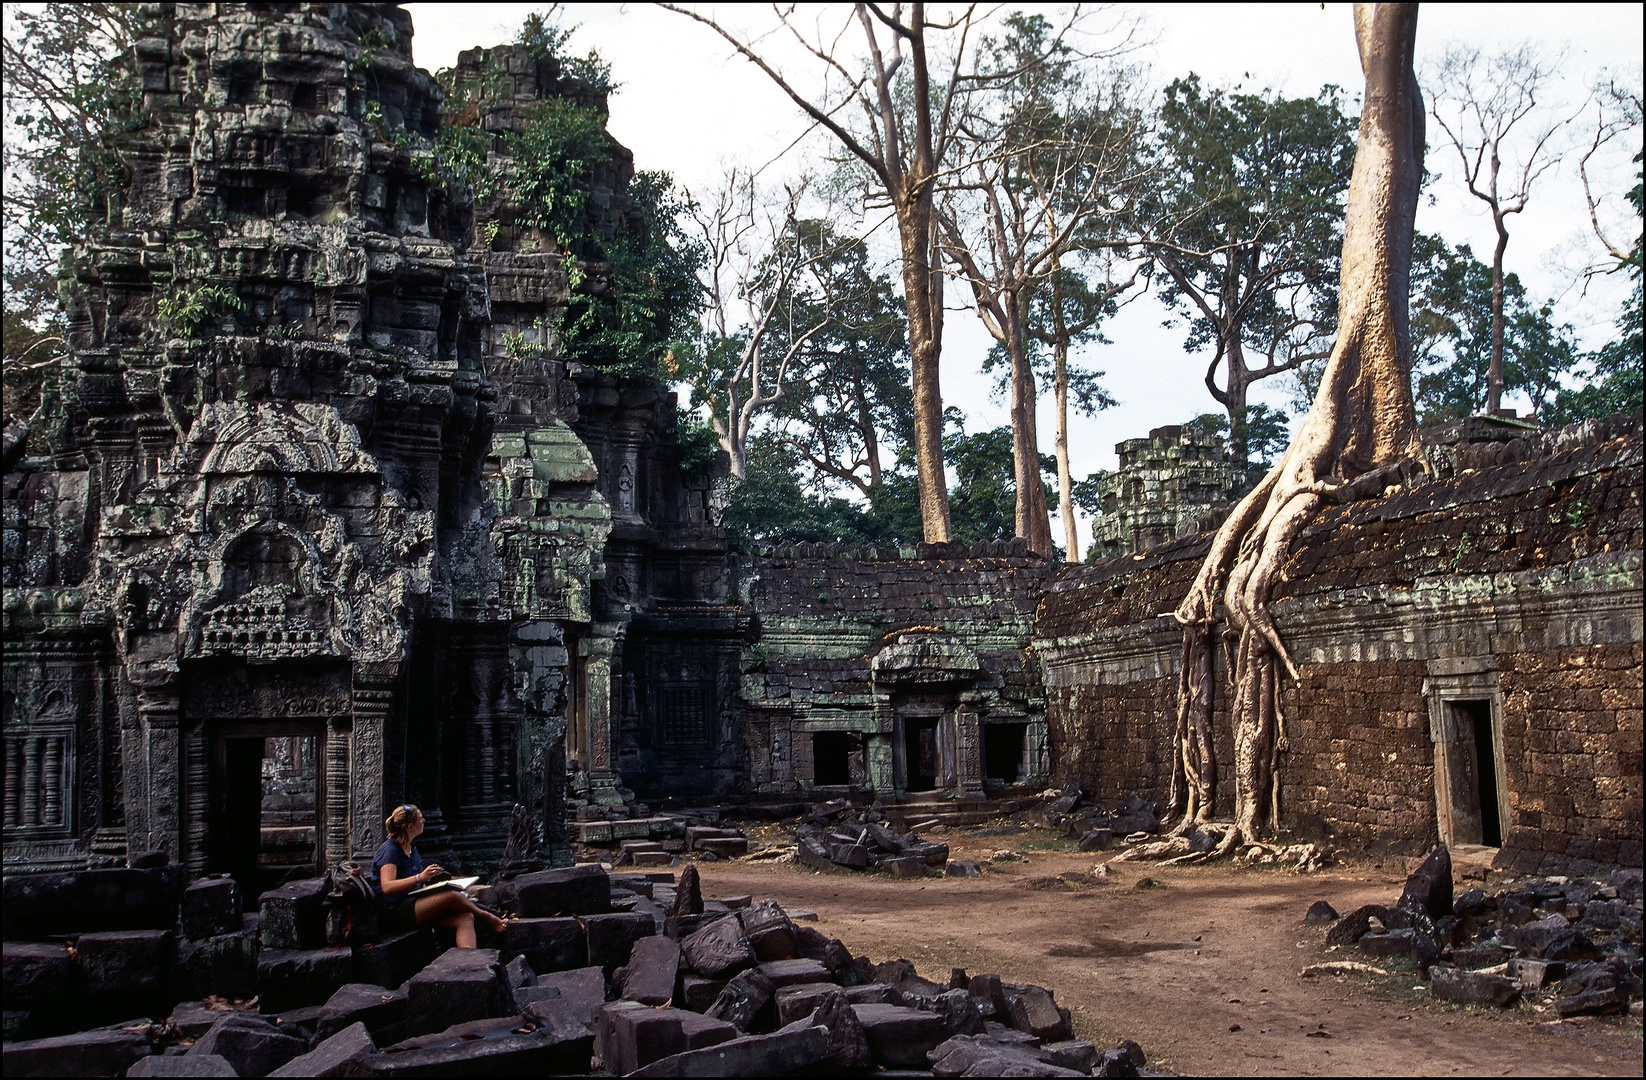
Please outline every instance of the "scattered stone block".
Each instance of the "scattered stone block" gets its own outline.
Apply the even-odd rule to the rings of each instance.
[[[812,1015],[824,1000],[837,994],[850,1005],[845,990],[831,983],[818,982],[796,984],[778,988],[774,996],[779,1024],[785,1026]]]
[[[174,955],[174,940],[171,931],[151,930],[127,930],[84,934],[76,941],[76,953],[87,991],[99,996],[162,995],[167,994]]]
[[[974,1035],[984,1033],[984,1019],[976,1002],[971,996],[968,989],[957,988],[938,995],[930,1001],[929,1010],[943,1017],[950,1035]]]
[[[237,933],[216,936],[202,941],[182,941],[177,944],[173,976],[173,990],[181,997],[199,999],[213,995],[229,998],[248,998],[256,994],[259,950],[258,936],[256,930],[243,930]]]
[[[609,1071],[616,1075],[627,1075],[662,1058],[728,1041],[739,1034],[733,1024],[684,1010],[671,1008],[651,1009],[632,1003],[614,1003],[603,1008],[598,1015],[599,1051]]]
[[[1400,909],[1413,912],[1422,911],[1435,920],[1454,914],[1452,865],[1448,848],[1441,843],[1409,877],[1397,905]]]
[[[634,1072],[635,1076],[654,1077],[782,1076],[830,1059],[832,1045],[828,1029],[821,1026],[798,1026],[768,1035],[747,1036],[726,1041],[707,1048],[683,1052],[657,1061]]]
[[[238,884],[228,874],[200,879],[183,890],[181,908],[181,925],[183,936],[191,941],[202,941],[218,936],[236,933],[242,929],[243,916],[241,899]]]
[[[901,995],[892,987],[881,984],[868,984],[844,988],[849,1002],[853,1004],[885,1004],[902,1005]]]
[[[1414,930],[1407,928],[1381,933],[1368,933],[1361,935],[1358,941],[1358,947],[1372,956],[1401,956],[1410,957],[1414,955],[1417,934]]]
[[[52,935],[139,929],[172,930],[177,922],[184,868],[175,865],[141,869],[116,868],[6,877],[2,885],[6,936],[14,940],[41,940]]]
[[[1523,991],[1537,991],[1564,978],[1566,967],[1565,962],[1521,958],[1510,961],[1510,973],[1515,979]]]
[[[1072,1035],[1067,1017],[1057,1007],[1051,994],[1042,987],[1014,987],[1006,995],[1006,1015],[1014,1029],[1034,1035],[1043,1042],[1069,1039]]]
[[[897,856],[883,856],[878,861],[879,868],[887,871],[897,878],[924,878],[928,864],[922,855],[913,854]]]
[[[525,918],[604,914],[611,910],[610,880],[605,870],[593,863],[521,875],[494,887],[494,900],[498,905]]]
[[[977,1004],[981,1014],[986,1021],[998,1015],[1004,1016],[1006,1009],[1003,985],[998,975],[988,973],[970,977],[968,984],[968,992]]]
[[[1501,976],[1436,966],[1430,969],[1430,990],[1435,997],[1460,1004],[1505,1006],[1519,996],[1520,988],[1515,981]]]
[[[754,904],[738,913],[737,918],[741,920],[745,935],[757,959],[761,961],[775,961],[791,959],[797,955],[797,942],[793,925],[781,907],[774,901],[767,900]]]
[[[1363,935],[1371,932],[1372,920],[1377,920],[1380,926],[1387,926],[1389,919],[1389,909],[1381,905],[1364,905],[1341,919],[1328,933],[1326,939],[1326,945],[1343,947],[1355,945]]]
[[[1078,847],[1081,852],[1095,852],[1109,850],[1114,844],[1114,831],[1109,828],[1095,828],[1087,831],[1081,837]]]
[[[240,1076],[263,1076],[308,1050],[307,1041],[282,1032],[269,1018],[246,1012],[230,1012],[222,1015],[188,1051],[186,1056],[215,1055],[226,1059]]]
[[[905,844],[903,848],[904,854],[923,858],[928,866],[943,867],[948,860],[950,847],[945,843],[926,841]]]
[[[941,1077],[974,1076],[1050,1077],[1065,1076],[1086,1076],[1088,1072],[1062,1066],[1046,1059],[1048,1055],[1037,1047],[1024,1044],[1002,1042],[985,1035],[951,1037],[929,1053],[932,1075]]]
[[[795,1025],[821,1027],[830,1032],[831,1050],[828,1060],[836,1068],[859,1070],[872,1068],[873,1058],[867,1038],[847,997],[837,986],[821,986],[821,993],[810,1000],[815,1007],[810,1017],[803,1017],[784,1025],[786,1030]]]
[[[902,1006],[882,1004],[853,1004],[852,1009],[864,1032],[875,1063],[886,1068],[921,1067],[928,1064],[927,1054],[948,1038],[947,1026],[942,1016]]]
[[[680,1006],[694,1012],[706,1012],[712,1005],[726,985],[728,980],[711,979],[691,973],[681,975]]]
[[[362,1024],[376,1042],[393,1043],[403,1038],[409,1007],[407,989],[392,990],[379,985],[351,983],[339,988],[324,1004],[317,1019],[314,1039],[323,1041],[356,1024]]]
[[[331,888],[330,878],[319,877],[288,883],[259,896],[259,931],[263,948],[286,950],[315,949],[325,945],[324,913],[322,903]]]
[[[1083,1074],[1088,1075],[1096,1068],[1101,1055],[1093,1043],[1077,1040],[1064,1040],[1043,1045],[1041,1049],[1045,1056],[1047,1063]]]
[[[1325,925],[1337,921],[1340,917],[1338,912],[1325,900],[1315,901],[1308,910],[1303,921],[1309,925]]]
[[[353,981],[387,987],[399,987],[433,961],[439,953],[433,932],[428,929],[419,929],[408,933],[385,938],[374,944],[366,944],[355,949],[355,966]]]
[[[741,921],[735,917],[722,917],[681,939],[683,958],[697,973],[710,978],[728,978],[737,972],[754,964],[755,954],[743,931]]]
[[[260,1010],[264,1013],[277,1013],[315,1002],[324,1002],[339,988],[352,980],[355,968],[350,949],[330,949],[294,950],[263,948],[257,957],[257,988]]]
[[[775,993],[775,988],[767,978],[757,971],[743,971],[731,979],[705,1015],[731,1023],[744,1032],[753,1031],[762,1014],[767,1012]]]
[[[503,1013],[504,987],[498,971],[498,951],[493,949],[450,949],[407,982],[408,1004],[407,1031],[414,1036],[443,1031],[455,1025],[499,1016]]]
[[[226,1058],[215,1054],[193,1055],[158,1054],[140,1059],[123,1074],[128,1077],[235,1077],[241,1075]]]
[[[669,1003],[674,997],[681,954],[679,943],[665,936],[650,936],[637,941],[633,945],[623,981],[622,997],[645,1005],[660,1006]]]
[[[3,946],[3,977],[4,999],[8,1007],[52,1010],[62,1007],[68,992],[73,965],[66,947],[57,943],[4,941]]]
[[[1495,944],[1489,944],[1453,949],[1451,960],[1456,966],[1468,970],[1495,966],[1507,962],[1513,954],[1510,950]]]
[[[579,968],[588,964],[588,944],[583,924],[575,917],[555,918],[525,918],[509,921],[504,937],[502,953],[505,957],[523,956],[536,972],[545,973]]]
[[[575,970],[541,975],[533,990],[553,989],[558,992],[560,1002],[580,1022],[591,1023],[595,1012],[606,1001],[606,982],[603,970],[599,967],[591,966]]]
[[[506,1017],[458,1025],[438,1033],[410,1039],[357,1059],[350,1067],[355,1076],[539,1076],[589,1072],[594,1037],[585,1025],[557,1026],[522,1017]]]
[[[364,1022],[356,1022],[321,1039],[312,1050],[295,1058],[270,1073],[270,1077],[338,1077],[352,1075],[355,1065],[377,1048]]]
[[[583,920],[587,939],[588,963],[611,969],[628,963],[634,943],[657,933],[657,927],[652,915],[637,912],[590,915]]]
[[[806,983],[828,983],[831,979],[830,971],[817,960],[801,958],[795,959],[773,961],[757,965],[756,970],[777,988]]]
[[[151,1047],[145,1031],[116,1028],[95,1030],[48,1038],[8,1042],[0,1050],[0,1070],[7,1078],[59,1076],[119,1076],[138,1061],[151,1055]]]
[[[796,859],[800,864],[819,870],[831,869],[834,865],[828,850],[820,841],[810,837],[804,837],[797,840]]]
[[[945,872],[946,876],[953,877],[976,877],[982,875],[982,870],[975,861],[967,860],[953,860],[946,865]]]
[[[167,1019],[167,1023],[182,1037],[196,1040],[205,1034],[215,1022],[224,1015],[224,1010],[208,1008],[203,1001],[185,1001],[178,1004]]]

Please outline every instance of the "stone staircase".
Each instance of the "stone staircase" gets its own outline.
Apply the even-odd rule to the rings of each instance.
[[[973,827],[1025,808],[1032,801],[1022,797],[1026,794],[1013,791],[1003,796],[998,794],[984,801],[964,801],[945,798],[914,798],[885,806],[884,811],[891,826],[901,831],[930,822],[953,828]]]

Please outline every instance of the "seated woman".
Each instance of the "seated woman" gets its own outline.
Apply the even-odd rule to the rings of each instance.
[[[443,872],[439,866],[425,863],[414,842],[424,829],[424,820],[416,805],[402,804],[384,821],[388,838],[374,854],[372,882],[378,894],[379,928],[383,935],[404,933],[425,926],[437,925],[453,929],[458,948],[476,948],[475,920],[477,916],[498,933],[506,928],[506,921],[482,909],[457,889],[442,890],[413,899],[409,893],[436,880]]]

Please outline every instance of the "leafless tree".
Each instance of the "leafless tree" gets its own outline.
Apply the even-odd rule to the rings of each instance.
[[[1424,81],[1432,91],[1431,113],[1458,156],[1466,191],[1488,206],[1496,234],[1493,262],[1491,351],[1487,379],[1487,414],[1499,411],[1504,387],[1504,257],[1509,237],[1507,217],[1524,211],[1536,182],[1561,162],[1560,136],[1576,113],[1552,113],[1543,100],[1563,58],[1528,44],[1489,57],[1476,47],[1451,46]]]
[[[1625,150],[1634,149],[1638,152],[1642,119],[1642,98],[1638,77],[1632,87],[1615,78],[1602,78],[1594,88],[1590,103],[1595,117],[1592,137],[1579,158],[1579,171],[1593,232],[1615,265],[1637,262],[1640,257],[1640,233],[1625,243],[1619,242],[1611,231],[1614,227],[1601,219],[1604,196],[1596,196],[1590,174],[1596,158],[1615,142],[1621,141]],[[1629,217],[1638,223],[1639,211],[1636,207]]]
[[[745,476],[748,438],[756,416],[784,399],[788,375],[810,339],[826,327],[832,316],[831,281],[823,269],[832,257],[827,237],[811,236],[799,213],[806,185],[788,186],[777,199],[766,198],[751,173],[734,167],[704,202],[690,201],[691,224],[707,258],[701,275],[705,305],[703,334],[678,373],[693,386],[693,404],[707,406],[713,428],[730,458],[732,476]]]
[[[1266,827],[1277,825],[1280,812],[1279,757],[1287,748],[1280,705],[1281,678],[1299,676],[1267,607],[1271,590],[1296,538],[1323,503],[1379,494],[1422,465],[1410,381],[1408,305],[1411,252],[1424,149],[1424,107],[1412,66],[1417,4],[1356,4],[1353,21],[1366,84],[1342,247],[1337,334],[1317,395],[1289,448],[1263,481],[1239,503],[1218,532],[1189,593],[1173,614],[1184,629],[1174,784],[1188,787],[1183,831],[1209,821],[1215,801],[1215,768],[1209,772],[1213,637],[1220,591],[1236,648],[1231,667],[1236,791],[1234,824],[1223,834],[1219,854],[1257,840]]]

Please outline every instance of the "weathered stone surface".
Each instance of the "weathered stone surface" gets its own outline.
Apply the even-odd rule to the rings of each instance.
[[[1050,1064],[1089,1075],[1096,1066],[1101,1056],[1093,1043],[1077,1040],[1066,1040],[1046,1044],[1041,1047],[1042,1052],[1046,1055],[1045,1060]]]
[[[133,1064],[151,1053],[151,1047],[145,1030],[103,1029],[62,1036],[5,1043],[0,1050],[0,1070],[8,1077],[121,1075]]]
[[[755,954],[744,933],[740,920],[734,916],[720,918],[682,939],[681,943],[684,960],[698,973],[711,978],[727,977],[755,963]]]
[[[744,1032],[754,1031],[764,1016],[775,1017],[775,1009],[769,1008],[775,993],[775,986],[756,970],[740,972],[730,980],[705,1015],[731,1023]]]
[[[174,865],[143,869],[104,869],[48,874],[7,876],[2,884],[7,938],[15,940],[37,940],[53,934],[149,929],[170,931],[176,923],[184,869]]]
[[[657,1007],[669,1003],[674,996],[681,955],[680,945],[672,939],[658,935],[641,939],[634,944],[627,964],[622,986],[622,998]]]
[[[946,876],[955,877],[974,877],[981,876],[982,870],[975,861],[967,860],[955,860],[948,863],[945,869]]]
[[[1342,947],[1355,945],[1360,938],[1371,931],[1372,920],[1377,919],[1380,926],[1386,926],[1388,922],[1389,909],[1381,905],[1364,905],[1339,920],[1327,934],[1326,944]]]
[[[288,950],[265,948],[259,951],[257,966],[257,985],[260,1009],[265,1013],[275,1013],[299,1006],[325,1001],[338,989],[353,979],[354,963],[350,949]]]
[[[1515,981],[1501,976],[1436,966],[1429,971],[1431,993],[1438,998],[1463,1004],[1505,1006],[1519,996],[1520,988]]]
[[[625,1075],[662,1058],[727,1041],[739,1035],[737,1029],[730,1023],[684,1010],[669,1008],[654,1009],[642,1007],[635,1003],[615,1003],[601,1008],[596,1019],[599,1051],[611,1073]]]
[[[323,877],[289,883],[259,896],[259,933],[263,948],[292,950],[321,948],[325,943],[325,929],[322,902],[331,888],[330,879]]]
[[[177,944],[172,988],[178,996],[198,999],[213,995],[229,998],[248,998],[257,993],[259,946],[256,931],[244,930],[238,933],[217,936],[201,941],[182,941]]]
[[[1431,919],[1439,919],[1453,914],[1453,891],[1452,866],[1449,849],[1443,844],[1438,846],[1410,876],[1396,906],[1404,910],[1426,912]]]
[[[433,933],[426,928],[408,933],[387,937],[375,943],[367,943],[355,949],[354,981],[388,987],[398,987],[437,958],[437,947]]]
[[[822,983],[831,981],[831,973],[820,962],[809,959],[791,959],[774,961],[758,964],[755,970],[775,987],[779,988],[802,983]]]
[[[611,913],[587,916],[583,921],[587,939],[589,964],[612,968],[628,963],[635,942],[658,933],[652,915],[640,913]]]
[[[1090,1075],[1089,1070],[1079,1070],[1048,1060],[1050,1055],[1036,1047],[1000,1042],[986,1035],[951,1037],[929,1052],[932,1074],[941,1077],[972,1076],[976,1077],[999,1076],[1032,1077],[1082,1076]]]
[[[681,997],[678,1003],[681,1007],[697,1012],[706,1012],[713,1004],[729,980],[713,979],[691,973],[682,973],[681,978]]]
[[[854,1004],[852,1008],[867,1038],[875,1063],[886,1068],[921,1067],[927,1065],[927,1054],[949,1037],[946,1023],[940,1015],[900,1006],[877,1004]]]
[[[886,871],[899,878],[921,878],[925,876],[927,868],[926,858],[917,854],[880,857],[877,862],[878,868]]]
[[[1115,834],[1113,829],[1107,827],[1090,829],[1081,836],[1078,847],[1081,852],[1095,852],[1107,850],[1113,846]]]
[[[61,1006],[68,992],[72,965],[67,949],[59,943],[4,941],[3,948],[4,999],[8,1009],[29,1008],[53,1009]]]
[[[282,1032],[270,1019],[254,1014],[231,1011],[222,1015],[188,1051],[188,1055],[217,1055],[229,1061],[239,1076],[263,1076],[308,1050],[307,1042]]]
[[[776,901],[767,900],[756,903],[737,913],[737,918],[741,920],[745,934],[758,961],[777,961],[791,959],[797,955],[797,943],[793,925]]]
[[[138,1060],[123,1074],[128,1077],[233,1077],[243,1075],[223,1056],[212,1054],[198,1055],[190,1054],[178,1056],[167,1054],[157,1054]],[[318,1075],[312,1073],[292,1075]]]
[[[505,909],[526,918],[602,914],[611,911],[611,889],[608,874],[599,865],[583,864],[575,866],[522,875],[494,887],[496,902]]]
[[[171,932],[155,930],[131,930],[84,934],[76,940],[77,959],[87,990],[96,995],[163,995],[168,992],[174,953],[174,940]]]
[[[1010,987],[1006,992],[1006,1015],[1016,1030],[1035,1035],[1044,1042],[1063,1040],[1071,1037],[1068,1020],[1056,1006],[1051,994],[1042,987]]]
[[[238,932],[242,929],[242,904],[238,885],[232,877],[223,875],[205,878],[191,884],[183,891],[181,906],[181,923],[183,936],[189,940],[198,941]]]
[[[503,1015],[505,988],[499,973],[499,953],[493,949],[450,949],[407,982],[407,1030],[413,1037],[442,1031],[455,1025]]]
[[[377,1048],[364,1022],[356,1022],[320,1039],[313,1049],[291,1060],[268,1074],[272,1077],[303,1077],[307,1076],[330,1077],[351,1075],[357,1063]]]
[[[595,1036],[583,1025],[565,1027],[539,1023],[528,1017],[506,1017],[456,1025],[442,1032],[413,1038],[356,1059],[349,1067],[353,1076],[538,1076],[588,1072]]]
[[[325,1003],[317,1017],[315,1039],[322,1041],[357,1023],[363,1024],[375,1041],[389,1043],[401,1041],[408,1013],[408,991],[404,989],[390,990],[382,986],[360,983],[351,983],[339,988]]]
[[[504,936],[503,955],[507,957],[523,956],[536,972],[543,973],[579,968],[588,964],[588,942],[582,922],[572,917],[557,918],[526,918],[510,920]]]
[[[1340,917],[1338,913],[1327,901],[1321,900],[1314,903],[1305,915],[1304,922],[1310,925],[1326,925],[1337,921]]]
[[[951,1035],[975,1035],[984,1032],[984,1019],[976,1001],[970,994],[969,989],[956,988],[932,998],[926,1007],[943,1017]]]
[[[559,1003],[558,1008],[583,1023],[590,1023],[595,1012],[606,1000],[606,981],[602,967],[592,966],[574,970],[542,974],[533,988],[534,991],[552,990],[556,992]]]
[[[632,1074],[636,1076],[659,1077],[780,1076],[829,1060],[832,1047],[830,1032],[824,1026],[797,1026],[767,1035],[749,1036],[728,1040],[706,1048],[684,1052],[658,1060]]]

